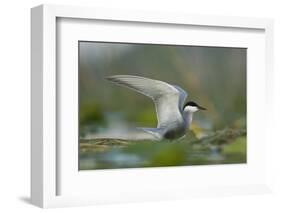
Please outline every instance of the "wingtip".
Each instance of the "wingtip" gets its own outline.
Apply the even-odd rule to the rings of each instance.
[[[111,81],[116,78],[113,76],[108,76],[104,78],[107,79],[105,80]]]
[[[129,75],[111,75],[113,76],[109,76],[105,77],[105,79],[111,81],[115,81],[119,79],[126,78],[124,77],[129,77]]]
[[[120,83],[121,75],[111,75],[113,76],[109,76],[105,77],[106,80],[111,82],[119,84]]]

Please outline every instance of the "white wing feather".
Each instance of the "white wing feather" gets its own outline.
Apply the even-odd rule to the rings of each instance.
[[[156,109],[158,123],[157,127],[160,128],[165,127],[174,122],[182,121],[182,115],[181,113],[187,94],[185,91],[178,86],[171,85],[162,81],[150,79],[138,76],[124,75],[116,75],[114,76],[107,77],[108,80],[136,91],[151,98],[154,102]]]

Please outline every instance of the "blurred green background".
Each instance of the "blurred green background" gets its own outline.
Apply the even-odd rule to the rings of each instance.
[[[79,163],[80,169],[96,169],[180,165],[216,164],[223,163],[246,163],[246,58],[247,50],[244,48],[185,46],[141,44],[105,43],[79,41],[79,113],[80,157]],[[160,142],[136,142],[104,140],[100,141],[94,140],[86,140],[82,138],[89,138],[96,133],[102,133],[121,125],[133,127],[156,127],[157,121],[154,104],[149,98],[123,87],[117,86],[105,80],[106,76],[121,74],[137,75],[159,80],[180,86],[188,92],[188,100],[192,100],[207,108],[207,111],[195,113],[191,130],[189,137],[177,142],[166,141]],[[160,160],[154,160],[161,154]],[[124,159],[121,163],[117,159]],[[215,158],[211,157],[215,154]]]

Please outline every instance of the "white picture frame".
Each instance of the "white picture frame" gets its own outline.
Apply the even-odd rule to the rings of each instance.
[[[58,61],[57,63],[58,35],[58,20],[62,18],[70,20],[76,19],[81,20],[94,20],[118,22],[119,24],[126,23],[135,23],[152,24],[164,26],[198,26],[203,28],[222,29],[231,32],[235,30],[256,30],[262,32],[262,38],[256,42],[264,42],[261,54],[262,67],[255,69],[261,69],[260,74],[267,78],[259,78],[252,86],[251,92],[259,81],[266,86],[258,88],[264,99],[264,103],[259,105],[264,109],[273,102],[271,92],[273,88],[273,21],[269,19],[206,16],[198,15],[155,13],[144,11],[129,11],[68,6],[42,5],[31,9],[31,51],[32,61],[31,65],[32,81],[32,109],[31,178],[31,200],[33,204],[42,207],[51,207],[85,205],[101,203],[107,203],[150,200],[156,200],[215,195],[251,194],[256,193],[270,192],[271,182],[270,161],[268,161],[268,153],[257,160],[264,162],[262,168],[256,168],[256,174],[250,171],[244,182],[239,180],[240,171],[248,169],[233,166],[226,168],[220,167],[217,172],[237,170],[237,180],[230,183],[207,185],[200,187],[198,183],[192,182],[193,188],[188,185],[182,188],[172,184],[164,189],[160,188],[166,183],[160,182],[151,192],[140,183],[139,190],[137,185],[134,192],[133,181],[128,186],[128,190],[113,192],[96,188],[98,193],[91,195],[82,190],[77,194],[60,194],[58,185],[67,180],[59,178],[64,164],[59,164],[60,154],[57,143],[58,136],[57,127],[58,116],[57,112],[59,96],[57,94],[60,81],[57,77]],[[138,169],[129,171],[133,175],[143,174],[145,181],[149,181],[152,174],[167,174],[171,181],[176,180],[175,169],[156,168],[158,169]],[[266,131],[262,134],[264,141],[258,149],[262,150],[270,145],[270,132],[274,130],[271,120],[270,112],[263,118]],[[97,177],[101,182],[103,178],[125,177],[127,171],[126,169],[119,173],[108,173],[104,176]],[[206,167],[192,175],[194,180],[205,173],[215,171]],[[69,191],[80,189],[73,186],[78,183],[70,182],[66,185]],[[177,170],[177,174],[181,174],[185,177],[187,169],[183,167]],[[258,178],[250,184],[251,178],[261,173],[263,178]],[[85,176],[91,177],[91,174],[84,173],[82,180],[90,181]],[[254,83],[253,75],[247,80]],[[75,181],[70,176],[69,181]]]

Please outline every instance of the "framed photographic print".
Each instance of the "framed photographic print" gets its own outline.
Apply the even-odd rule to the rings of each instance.
[[[79,170],[172,166],[224,164],[246,163],[246,55],[247,49],[236,47],[220,47],[152,44],[79,41],[78,46],[79,50],[79,96]],[[138,94],[114,86],[110,82],[129,88],[147,97],[142,97]],[[202,102],[208,109],[199,105],[194,100]],[[224,97],[225,91],[229,94]]]
[[[270,191],[271,173],[266,149],[269,145],[271,127],[270,114],[259,113],[265,111],[272,101],[270,93],[272,89],[272,36],[273,24],[271,19],[200,16],[181,14],[166,14],[135,11],[103,10],[92,8],[44,5],[32,9],[32,33],[32,129],[31,196],[33,204],[44,207],[83,205],[106,203],[174,199],[186,197],[262,193]]]

